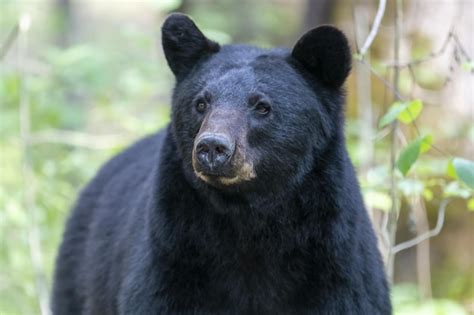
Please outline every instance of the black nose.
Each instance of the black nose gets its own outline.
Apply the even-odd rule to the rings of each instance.
[[[199,137],[195,148],[197,160],[200,166],[204,171],[213,175],[220,175],[220,174],[234,152],[234,146],[230,140],[225,135],[217,134],[204,134]]]

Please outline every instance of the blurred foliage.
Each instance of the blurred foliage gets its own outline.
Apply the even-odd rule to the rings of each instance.
[[[392,298],[394,310],[394,315],[468,315],[468,313],[460,304],[448,299],[438,299],[424,300],[421,296],[416,286],[412,284],[400,284],[392,287]]]
[[[65,219],[81,187],[92,178],[102,163],[135,139],[165,126],[169,119],[169,105],[173,79],[158,49],[155,37],[156,29],[144,29],[130,23],[123,23],[111,32],[98,30],[76,44],[64,47],[54,41],[66,23],[51,6],[47,12],[34,17],[28,50],[15,45],[0,69],[0,175],[0,226],[1,236],[0,259],[0,314],[39,314],[37,283],[43,272],[49,288],[57,249],[60,241]],[[461,138],[474,133],[472,127],[447,135],[422,124],[420,134],[413,134],[398,158],[397,187],[402,205],[414,197],[421,197],[431,208],[430,216],[436,215],[436,207],[443,198],[462,200],[463,208],[474,208],[472,185],[472,162],[459,158],[432,155],[433,146],[445,138]],[[291,2],[274,5],[269,2],[247,2],[226,1],[195,3],[188,10],[208,36],[224,44],[236,40],[263,46],[291,44],[299,30],[299,13],[288,9]],[[410,135],[412,123],[424,114],[423,101],[414,99],[395,103],[387,110],[380,110],[380,129],[372,130],[379,135],[374,143],[376,160],[360,179],[364,197],[369,208],[385,213],[391,210],[389,161],[389,140],[383,135],[390,124],[397,120]],[[466,274],[456,273],[456,263],[450,262],[433,280],[433,293],[442,299],[423,300],[414,284],[394,286],[393,297],[396,314],[468,314],[457,301],[463,301],[474,293],[471,268]],[[1,5],[0,33],[2,41],[17,22],[23,9],[29,9],[27,2],[4,1]],[[361,121],[351,117],[347,123],[347,145],[357,168],[362,164],[359,153]],[[30,238],[35,229],[39,232],[41,248],[41,271],[33,268]],[[149,0],[156,15],[162,17],[166,12],[183,4],[177,0]],[[428,68],[420,68],[418,75],[427,84],[438,84],[440,78]],[[29,120],[31,135],[26,139],[21,137],[21,118]],[[430,49],[424,40],[413,55],[422,56]],[[409,76],[402,73],[402,90],[413,84]],[[20,113],[21,102],[29,106],[29,113]],[[463,64],[465,69],[471,70],[472,62]],[[374,61],[374,69],[385,71]],[[223,14],[239,9],[239,14]],[[263,10],[269,14],[256,15]]]
[[[124,52],[112,41],[105,43],[95,41],[83,43],[66,48],[61,48],[54,44],[42,45],[39,51],[22,56],[23,51],[11,51],[22,58],[21,62],[31,64],[27,67],[13,63],[3,65],[0,69],[0,97],[1,101],[0,144],[1,159],[0,170],[1,239],[0,256],[0,314],[39,314],[39,307],[35,283],[38,276],[33,266],[28,238],[32,230],[38,227],[42,254],[41,265],[46,276],[48,288],[50,286],[56,252],[60,241],[65,218],[80,188],[94,175],[101,164],[132,140],[164,126],[169,118],[169,91],[172,85],[171,74],[163,70],[165,65],[155,62],[148,52],[154,50],[153,36],[129,27],[124,27],[115,34],[116,38],[127,42],[129,47],[135,47]],[[28,103],[31,128],[31,139],[20,139],[20,100]],[[77,133],[85,139],[79,147],[61,135],[67,132]],[[101,136],[115,135],[118,140],[114,143],[102,145],[103,149],[96,149],[95,142],[100,141]],[[7,17],[11,23],[1,26],[7,30],[11,29],[19,13],[12,12]],[[26,189],[32,190],[34,207],[29,210],[26,203]],[[25,167],[31,168],[32,175],[26,183],[21,170]],[[32,142],[25,153],[21,151],[22,142]],[[46,141],[42,141],[40,135],[45,133],[52,134]],[[31,37],[31,46],[36,45],[35,39]],[[15,8],[3,5],[2,9]],[[36,36],[34,29],[30,36]]]

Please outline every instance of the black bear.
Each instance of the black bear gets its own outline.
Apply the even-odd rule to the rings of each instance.
[[[243,45],[220,45],[206,38],[189,17],[173,13],[162,26],[162,43],[167,61],[177,80],[173,95],[171,123],[166,129],[142,140],[109,161],[83,191],[68,221],[56,267],[52,307],[54,314],[355,314],[373,315],[391,313],[389,293],[375,235],[363,203],[354,170],[345,147],[343,131],[344,92],[342,86],[350,71],[351,55],[347,40],[342,32],[330,26],[321,26],[306,33],[292,49],[264,49]]]

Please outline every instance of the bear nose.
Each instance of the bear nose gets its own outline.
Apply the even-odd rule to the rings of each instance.
[[[227,136],[219,134],[203,134],[198,140],[195,148],[198,162],[200,166],[204,171],[213,175],[220,175],[224,166],[228,162],[234,151],[234,146]]]

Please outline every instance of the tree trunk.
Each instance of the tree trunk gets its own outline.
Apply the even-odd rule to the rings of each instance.
[[[59,45],[63,47],[66,47],[74,43],[76,35],[74,4],[69,0],[56,0],[55,4],[58,15],[59,32],[57,36],[57,40]]]
[[[332,22],[334,10],[337,6],[338,1],[334,0],[307,0],[305,14],[302,27],[302,32],[305,32],[321,24],[328,24]]]

